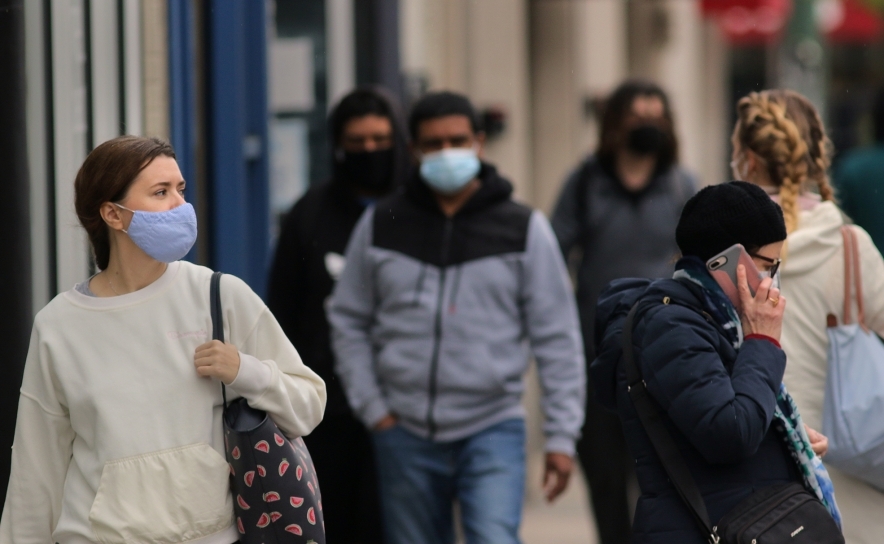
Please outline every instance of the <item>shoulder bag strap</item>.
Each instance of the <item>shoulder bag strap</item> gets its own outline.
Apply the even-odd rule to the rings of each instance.
[[[212,339],[224,342],[223,321],[223,317],[220,294],[220,280],[223,272],[214,272],[211,278],[210,289],[210,310],[212,322]],[[222,396],[225,410],[227,407],[226,388],[223,382],[221,382],[222,390]]]
[[[848,225],[841,226],[841,232],[843,240],[844,268],[844,285],[843,308],[842,322],[845,326],[851,323],[852,277],[852,237],[850,234]]]
[[[862,279],[861,264],[859,252],[859,243],[855,228],[849,228],[850,235],[852,240],[852,248],[854,279],[854,286],[856,295],[857,309],[857,323],[868,332],[865,322],[864,301],[862,287]]]
[[[844,225],[841,229],[844,242],[845,268],[845,294],[844,301],[845,315],[844,320],[847,325],[850,321],[850,307],[852,296],[851,282],[852,280],[857,306],[857,322],[864,330],[868,331],[865,321],[864,305],[862,289],[862,276],[857,234],[855,230],[848,225]]]
[[[681,498],[690,510],[698,526],[712,544],[719,543],[718,529],[712,526],[704,500],[675,442],[665,427],[659,410],[648,392],[635,358],[633,342],[633,329],[636,316],[642,303],[652,301],[639,301],[632,307],[623,324],[622,338],[623,362],[628,385],[628,391],[640,420],[668,476]]]

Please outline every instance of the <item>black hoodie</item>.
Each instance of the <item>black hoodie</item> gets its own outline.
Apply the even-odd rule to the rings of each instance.
[[[342,259],[352,231],[365,208],[346,184],[332,180],[309,190],[284,218],[268,284],[267,304],[286,334],[298,351],[303,361],[326,382],[328,397],[326,415],[338,415],[350,413],[349,407],[333,370],[333,356],[330,344],[330,329],[325,310],[325,304],[333,289],[338,271],[334,269]]]

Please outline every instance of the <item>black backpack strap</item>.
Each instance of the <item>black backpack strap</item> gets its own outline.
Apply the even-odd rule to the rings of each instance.
[[[698,487],[673,439],[664,425],[661,412],[650,395],[635,359],[633,340],[633,326],[640,309],[654,303],[658,299],[650,300],[645,299],[634,303],[623,324],[622,335],[622,358],[628,386],[628,391],[640,420],[669,478],[681,498],[688,507],[701,530],[713,544],[719,543],[716,527],[712,527],[706,506]],[[662,302],[667,305],[670,301],[667,296]]]
[[[223,317],[220,294],[220,280],[223,272],[214,272],[211,278],[210,287],[210,311],[212,322],[212,339],[224,342]],[[225,409],[227,408],[226,388],[223,382],[221,382],[222,388],[222,396]]]
[[[585,233],[588,229],[587,220],[588,208],[587,203],[589,188],[588,186],[592,176],[592,170],[595,164],[595,158],[589,158],[581,165],[577,174],[576,202],[577,214],[579,222],[581,226],[581,232]]]

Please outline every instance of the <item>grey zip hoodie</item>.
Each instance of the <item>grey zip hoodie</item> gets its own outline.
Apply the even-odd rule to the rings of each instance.
[[[379,202],[362,217],[353,234],[346,253],[347,264],[333,294],[329,312],[338,373],[352,408],[370,429],[389,412],[409,431],[435,441],[450,441],[468,437],[503,420],[525,416],[520,402],[529,356],[527,341],[536,359],[543,390],[547,450],[572,454],[583,421],[585,376],[582,342],[574,297],[556,239],[543,214],[511,201],[512,186],[485,163],[479,175],[482,187],[453,218],[443,216],[431,192],[416,175],[401,193]]]

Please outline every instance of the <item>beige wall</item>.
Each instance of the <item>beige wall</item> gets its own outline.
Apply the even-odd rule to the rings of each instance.
[[[431,89],[450,89],[468,94],[478,107],[503,106],[509,115],[506,133],[488,145],[488,158],[514,180],[519,196],[545,211],[550,212],[565,176],[597,142],[598,121],[584,112],[587,98],[606,95],[627,76],[645,77],[659,82],[671,97],[681,144],[683,164],[696,173],[703,184],[721,181],[728,161],[726,85],[727,47],[713,24],[703,19],[696,1],[683,0],[400,0],[402,64],[405,73],[425,75]]]
[[[531,67],[534,170],[533,175],[533,203],[546,212],[551,211],[566,176],[584,156],[593,149],[597,140],[598,122],[584,110],[586,101],[593,97],[607,95],[626,74],[626,10],[624,0],[544,0],[531,2]]]
[[[669,94],[676,119],[676,128],[681,146],[681,162],[699,176],[701,184],[721,182],[727,161],[728,105],[726,101],[727,49],[722,37],[712,21],[703,19],[698,3],[681,0],[649,0],[645,2],[631,2],[629,6],[630,24],[630,44],[629,67],[630,75],[649,78],[658,82]]]
[[[144,93],[144,135],[168,139],[170,135],[170,108],[168,66],[169,51],[168,46],[167,0],[142,0],[143,83]]]
[[[451,90],[467,94],[479,109],[493,106],[503,108],[507,113],[507,128],[503,134],[489,141],[486,147],[486,158],[498,166],[514,184],[518,198],[531,200],[530,105],[528,76],[527,0],[400,0],[402,28],[401,43],[403,69],[407,72],[426,76],[431,90]]]

